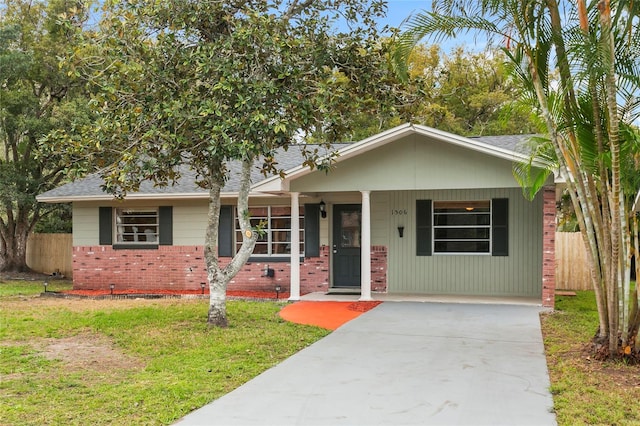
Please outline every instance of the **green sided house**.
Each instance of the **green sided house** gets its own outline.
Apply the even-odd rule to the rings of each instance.
[[[422,126],[406,124],[350,145],[335,145],[340,155],[329,173],[302,166],[302,153],[296,146],[279,153],[278,162],[286,171],[286,176],[265,178],[256,169],[250,199],[252,221],[267,223],[265,235],[260,238],[248,263],[229,285],[229,289],[272,291],[277,284],[295,300],[309,292],[347,291],[360,293],[362,300],[370,300],[376,293],[407,294],[500,296],[538,298],[543,306],[554,306],[555,187],[553,181],[531,202],[525,199],[512,174],[513,162],[524,157],[514,149],[523,136],[466,138]],[[208,192],[195,184],[195,176],[186,169],[180,181],[169,187],[155,187],[147,182],[120,202],[100,190],[101,178],[96,174],[39,195],[39,202],[70,202],[73,206],[73,277],[75,289],[131,289],[148,292],[164,290],[199,290],[206,281],[203,247],[207,216]],[[222,195],[219,248],[222,263],[230,261],[240,243],[235,209],[239,168],[231,165],[231,175]]]

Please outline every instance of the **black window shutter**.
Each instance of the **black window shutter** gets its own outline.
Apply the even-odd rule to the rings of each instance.
[[[223,257],[233,257],[233,231],[234,225],[233,210],[232,206],[221,206],[220,213],[219,222],[218,245],[218,256]]]
[[[320,256],[320,233],[319,229],[320,225],[320,213],[319,204],[304,204],[304,239],[305,257],[316,257]]]
[[[492,200],[492,256],[508,256],[508,199],[504,198]]]
[[[432,256],[432,200],[416,200],[416,256]]]
[[[112,207],[99,207],[99,245],[112,245],[113,241],[113,229]]]
[[[160,245],[173,245],[173,229],[172,210],[172,206],[159,206],[159,237],[158,241]]]

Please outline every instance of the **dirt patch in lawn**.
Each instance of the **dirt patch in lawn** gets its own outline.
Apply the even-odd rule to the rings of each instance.
[[[49,338],[33,339],[29,341],[29,346],[34,350],[35,354],[50,360],[62,362],[62,366],[43,374],[64,375],[76,373],[81,373],[84,381],[100,380],[105,377],[109,377],[113,380],[119,380],[130,372],[144,368],[145,364],[139,359],[124,353],[107,337],[87,332],[74,336],[62,338]],[[19,372],[3,375],[1,380],[22,380],[25,375]],[[23,346],[25,342],[3,342],[0,347]]]
[[[90,333],[85,333],[74,336],[56,339],[45,339],[38,342],[34,345],[45,358],[62,361],[68,371],[75,371],[88,370],[96,372],[110,372],[116,370],[130,370],[143,368],[144,364],[138,359],[123,353],[115,344],[105,337]]]

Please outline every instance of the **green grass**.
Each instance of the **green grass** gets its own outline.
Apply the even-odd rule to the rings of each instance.
[[[41,293],[41,283],[1,283],[0,303],[0,424],[40,425],[47,424],[92,425],[111,424],[170,424],[191,411],[227,393],[328,333],[321,328],[291,324],[281,320],[277,314],[282,305],[275,302],[228,301],[229,329],[208,329],[205,324],[208,305],[207,300],[73,300],[41,298],[28,295]]]
[[[38,295],[44,291],[44,281],[7,281],[5,282],[0,282],[0,298],[3,298],[13,296],[17,297],[20,296],[31,296]],[[72,290],[72,284],[70,281],[60,280],[53,280],[48,281],[47,290],[50,291],[55,291]]]
[[[556,313],[543,316],[543,330],[547,360],[551,381],[551,387],[558,424],[563,425],[599,424],[606,425],[640,425],[640,368],[619,362],[603,362],[592,359],[588,346],[598,327],[598,317],[595,305],[595,298],[592,291],[579,291],[575,297],[567,296],[556,297]]]
[[[44,290],[41,282],[0,282],[0,425],[84,424],[170,424],[191,411],[225,394],[328,333],[324,329],[286,323],[277,314],[282,305],[275,302],[228,302],[229,328],[208,330],[205,324],[207,300],[69,300],[36,297]],[[594,424],[640,425],[640,367],[610,362],[592,360],[586,347],[597,328],[598,321],[593,292],[578,292],[576,297],[557,297],[555,313],[543,316],[543,329],[554,404],[559,425]],[[63,280],[49,283],[49,290],[69,289],[71,285]]]

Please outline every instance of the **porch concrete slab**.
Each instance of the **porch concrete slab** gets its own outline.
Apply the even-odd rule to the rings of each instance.
[[[522,305],[541,306],[541,299],[538,297],[519,297],[497,296],[474,296],[452,295],[411,294],[397,293],[374,293],[372,295],[372,300],[381,301],[405,302],[409,301],[416,302],[451,303],[491,304],[511,304]],[[348,294],[317,292],[312,292],[301,296],[299,300],[306,301],[357,301],[361,298],[359,294]]]
[[[556,425],[539,320],[540,307],[526,305],[387,302],[351,321],[323,339],[303,350],[234,391],[178,421],[179,426],[193,425]]]

